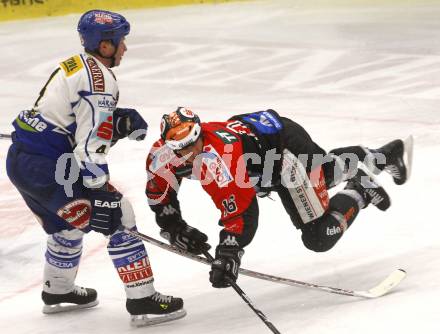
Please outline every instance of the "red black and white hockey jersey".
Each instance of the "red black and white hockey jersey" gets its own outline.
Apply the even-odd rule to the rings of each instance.
[[[183,177],[197,178],[201,183],[203,188],[210,196],[221,213],[219,219],[224,228],[224,232],[240,235],[244,232],[245,221],[242,214],[247,211],[254,200],[255,202],[256,193],[247,170],[243,154],[243,142],[239,132],[247,131],[251,136],[250,129],[235,121],[227,122],[213,122],[201,124],[203,140],[203,152],[196,161],[193,166],[185,164],[184,158],[179,158],[165,144],[163,140],[159,140],[154,143],[147,160],[148,180],[146,190],[150,206],[157,212],[158,207],[165,210],[165,215],[169,216],[180,211],[177,199],[178,188]],[[161,211],[159,215],[164,215]]]

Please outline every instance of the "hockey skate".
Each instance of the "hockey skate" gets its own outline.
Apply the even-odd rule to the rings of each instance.
[[[378,174],[384,170],[392,175],[395,184],[400,185],[404,184],[410,177],[412,165],[413,147],[413,137],[409,136],[405,141],[398,139],[391,142],[375,150],[366,150],[374,154],[383,154],[385,160],[381,162],[381,159],[371,158],[367,155],[366,162],[366,167],[375,174]]]
[[[390,199],[384,188],[376,181],[372,175],[368,175],[366,172],[359,168],[357,175],[348,181],[345,189],[349,189],[354,190],[359,193],[362,197],[365,204],[364,208],[368,206],[370,203],[375,206],[380,210],[385,211],[390,207],[391,203]]]
[[[96,290],[92,289],[75,286],[72,292],[64,294],[56,294],[48,293],[44,291],[42,293],[42,299],[45,304],[43,308],[42,312],[46,314],[50,314],[64,312],[93,307],[98,305],[97,294]]]
[[[186,312],[183,308],[183,301],[181,298],[177,298],[160,294],[157,292],[150,296],[139,299],[127,299],[126,306],[127,310],[131,315],[131,326],[137,327],[148,326],[179,319],[186,316]]]

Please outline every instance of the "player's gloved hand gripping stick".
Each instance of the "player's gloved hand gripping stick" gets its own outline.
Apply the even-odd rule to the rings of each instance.
[[[238,275],[239,269],[241,262],[241,258],[244,254],[244,250],[238,247],[234,246],[218,245],[216,249],[216,253],[214,261],[212,262],[210,274],[210,281],[213,287],[218,288],[225,288],[231,286],[230,282],[236,282]]]
[[[171,244],[196,255],[202,254],[203,250],[207,251],[212,247],[207,243],[208,239],[207,235],[195,228],[189,225],[185,221],[181,220],[179,221],[173,221],[172,223],[168,223],[165,227],[161,229],[160,235],[165,239],[169,241]]]

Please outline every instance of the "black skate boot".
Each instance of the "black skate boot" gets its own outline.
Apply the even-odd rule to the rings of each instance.
[[[362,197],[364,201],[366,208],[370,203],[379,209],[385,211],[390,207],[391,203],[390,199],[384,188],[371,176],[366,174],[363,170],[359,169],[357,175],[348,181],[345,189],[351,189],[357,191]]]
[[[185,316],[186,312],[183,308],[183,301],[181,298],[177,298],[170,296],[163,295],[157,292],[154,293],[154,294],[148,297],[137,299],[127,299],[126,306],[127,310],[131,315],[131,325],[137,327],[147,326],[178,319]]]
[[[382,159],[378,158],[372,160],[370,159],[367,163],[367,167],[376,174],[378,174],[384,170],[391,174],[396,185],[403,185],[409,178],[411,172],[412,162],[413,140],[412,135],[404,141],[397,139],[375,150],[371,149],[370,152],[374,154],[383,154]]]
[[[48,293],[44,291],[42,293],[42,299],[45,304],[43,308],[43,313],[48,314],[70,311],[79,309],[88,308],[98,305],[97,294],[96,290],[92,289],[75,286],[71,292],[64,294],[56,294]]]

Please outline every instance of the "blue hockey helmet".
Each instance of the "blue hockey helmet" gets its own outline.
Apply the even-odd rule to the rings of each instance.
[[[85,49],[91,51],[96,51],[99,47],[100,42],[104,40],[110,40],[116,48],[123,37],[129,34],[130,30],[130,24],[121,14],[103,10],[90,10],[83,14],[79,20],[77,30],[80,34],[81,42]]]

